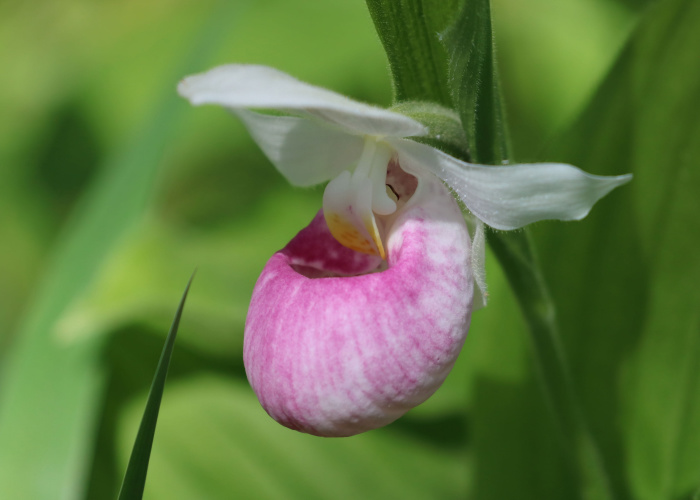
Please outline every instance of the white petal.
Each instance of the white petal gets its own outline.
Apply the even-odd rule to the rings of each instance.
[[[426,135],[427,130],[422,124],[403,115],[354,101],[334,92],[302,82],[274,68],[256,65],[227,65],[217,67],[205,73],[189,76],[182,80],[178,86],[178,92],[194,105],[207,104],[217,104],[234,109],[251,108],[260,108],[306,112],[354,134],[399,137]]]
[[[472,233],[472,228],[468,220],[468,226],[472,235],[472,245],[471,262],[472,274],[474,282],[474,295],[473,310],[479,309],[486,306],[488,296],[486,280],[485,257],[485,232],[484,223],[475,217],[473,217],[474,227]]]
[[[491,227],[503,230],[510,230],[522,227],[533,222],[546,219],[577,220],[584,218],[595,203],[613,189],[631,180],[631,174],[611,177],[593,176],[571,165],[554,163],[526,164],[507,166],[487,166],[470,164],[456,159],[431,147],[408,140],[388,140],[398,151],[400,164],[430,170],[449,185],[473,214]]]
[[[333,178],[356,163],[363,151],[364,141],[360,136],[351,135],[333,128],[327,127],[314,121],[297,117],[265,115],[241,109],[234,111],[242,120],[256,142],[269,159],[290,183],[297,186],[310,186],[324,182]]]

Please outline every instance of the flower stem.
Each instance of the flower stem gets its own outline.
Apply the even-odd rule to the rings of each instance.
[[[500,262],[508,280],[514,291],[528,328],[539,380],[549,408],[553,412],[561,440],[575,462],[576,470],[580,471],[580,485],[586,488],[581,493],[583,498],[599,500],[611,500],[615,498],[601,452],[588,425],[577,396],[564,350],[561,343],[556,318],[555,307],[537,263],[529,233],[525,230],[518,232],[494,232],[489,235],[490,245]]]

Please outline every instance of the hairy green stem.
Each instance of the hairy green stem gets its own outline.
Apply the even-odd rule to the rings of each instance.
[[[571,450],[582,476],[581,484],[588,489],[581,492],[583,497],[593,500],[611,500],[615,498],[601,452],[591,432],[577,396],[565,352],[561,343],[556,318],[555,306],[545,283],[534,253],[531,239],[527,231],[506,233],[496,232],[489,234],[489,243],[497,257],[515,294],[529,331],[538,378],[548,404],[557,424],[559,436],[566,450]]]
[[[502,102],[494,46],[490,0],[365,0],[389,59],[397,101],[402,102],[409,100],[435,103],[454,108],[460,117],[468,147],[457,156],[479,163],[499,165],[509,158],[509,143]],[[492,233],[489,241],[515,293],[528,327],[540,384],[554,416],[572,468],[581,474],[582,497],[593,500],[611,500],[615,498],[601,453],[589,428],[577,396],[557,327],[554,306],[537,263],[527,231],[506,233]]]

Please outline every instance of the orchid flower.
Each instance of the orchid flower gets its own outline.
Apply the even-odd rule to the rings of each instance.
[[[426,126],[405,115],[360,103],[325,89],[309,85],[275,69],[254,65],[226,65],[183,79],[177,90],[193,104],[218,104],[239,116],[256,142],[282,175],[294,186],[311,186],[328,181],[323,198],[323,208],[311,223],[268,261],[253,291],[244,334],[244,361],[248,379],[264,409],[277,421],[290,428],[321,436],[349,436],[388,424],[431,396],[447,377],[464,343],[476,295],[483,293],[483,223],[499,230],[512,230],[542,219],[576,220],[585,217],[595,202],[614,188],[628,181],[630,176],[596,177],[567,164],[549,163],[506,166],[479,166],[461,161],[433,147],[410,139],[428,135]],[[476,221],[476,231],[471,237],[462,212],[452,194],[456,195]],[[250,109],[274,110],[285,114],[261,114]]]

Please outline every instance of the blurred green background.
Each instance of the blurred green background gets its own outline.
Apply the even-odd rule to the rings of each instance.
[[[0,499],[112,498],[116,495],[162,344],[182,289],[194,267],[200,267],[182,321],[156,435],[145,498],[378,498],[574,499],[580,496],[537,383],[523,321],[495,259],[487,256],[490,306],[475,313],[466,346],[451,376],[434,397],[389,427],[347,439],[321,439],[285,430],[265,415],[246,382],[241,359],[243,325],[252,287],[266,260],[312,218],[320,206],[322,189],[300,190],[286,185],[233,117],[218,108],[192,108],[174,92],[180,77],[228,62],[263,63],[361,100],[385,106],[392,102],[387,61],[364,3],[358,0],[240,1],[148,0],[0,2],[0,330]],[[493,0],[496,41],[515,156],[518,161],[566,160],[596,174],[636,173],[634,183],[608,196],[583,223],[542,222],[533,233],[559,313],[562,337],[586,412],[610,469],[618,498],[690,499],[700,484],[700,342],[698,236],[697,159],[700,154],[700,70],[698,64],[700,9],[693,1],[576,0]]]

